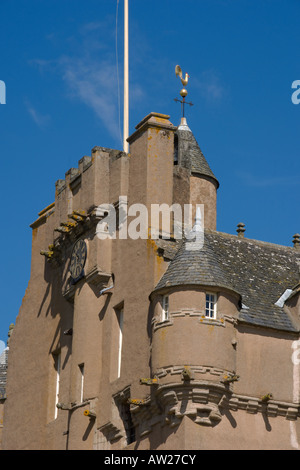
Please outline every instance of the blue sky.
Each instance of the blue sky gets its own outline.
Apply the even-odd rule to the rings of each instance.
[[[178,126],[180,119],[180,105],[174,102],[180,90],[180,83],[173,72],[177,63],[190,75],[188,99],[195,104],[187,110],[188,123],[210,165],[220,182],[218,193],[218,230],[234,234],[238,222],[246,223],[246,237],[292,246],[292,236],[300,231],[299,208],[300,105],[292,104],[292,82],[300,79],[299,38],[300,1],[296,0],[153,0],[129,0],[130,134],[138,122],[151,111],[169,114],[171,122]],[[15,321],[30,277],[31,231],[29,226],[37,217],[38,212],[54,200],[55,181],[63,178],[67,169],[78,166],[78,161],[96,145],[121,149],[123,60],[123,0],[119,1],[117,18],[117,0],[0,0],[0,79],[6,83],[6,105],[0,105],[0,151],[2,168],[1,191],[2,208],[1,227],[1,245],[2,251],[0,340],[6,341],[9,324]]]

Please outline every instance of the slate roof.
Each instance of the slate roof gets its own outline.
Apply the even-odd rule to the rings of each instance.
[[[254,325],[295,332],[299,330],[293,323],[281,307],[274,305],[287,289],[293,289],[299,281],[300,250],[245,238],[240,238],[236,236],[219,232],[206,230],[204,248],[199,251],[185,250],[185,242],[182,242],[177,252],[156,287],[155,291],[164,287],[184,285],[198,285],[224,287],[238,292],[241,296],[242,307],[239,314],[239,320]]]
[[[222,264],[212,247],[210,242],[205,234],[204,243],[197,249],[193,249],[196,242],[187,240],[182,243],[164,275],[163,275],[155,289],[166,287],[185,285],[199,285],[221,287],[226,289],[235,290],[225,269],[223,269]]]
[[[178,137],[178,156],[179,164],[184,167],[190,169],[191,173],[197,174],[211,178],[216,181],[217,187],[219,187],[219,183],[216,177],[211,169],[198,144],[192,132],[186,123],[185,125],[181,125],[177,128],[176,133]]]
[[[299,275],[300,251],[292,247],[287,247],[249,239],[244,239],[216,232],[207,235],[213,247],[216,254],[222,257],[222,266],[229,273],[234,286],[240,293],[242,297],[242,303],[246,308],[242,308],[239,315],[240,320],[257,325],[298,332],[298,328],[294,326],[284,309],[274,305],[287,289],[292,289],[299,281]]]

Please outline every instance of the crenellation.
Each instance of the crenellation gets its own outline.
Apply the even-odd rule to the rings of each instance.
[[[55,184],[56,190],[56,194],[57,196],[66,188],[66,184],[65,180],[60,179],[58,180],[57,180]]]
[[[87,170],[92,164],[92,160],[91,156],[83,156],[78,162],[78,166],[80,173],[81,173]]]

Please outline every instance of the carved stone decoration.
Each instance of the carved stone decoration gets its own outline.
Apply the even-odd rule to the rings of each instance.
[[[225,390],[223,386],[192,382],[189,386],[185,381],[185,385],[177,384],[170,384],[159,387],[156,397],[165,415],[165,423],[174,426],[178,424],[184,416],[187,416],[197,424],[208,426],[213,426],[217,424],[221,421],[222,417],[221,413],[219,409],[219,404],[224,394]]]
[[[111,273],[107,273],[102,271],[102,269],[98,266],[94,266],[87,272],[85,277],[88,283],[95,286],[106,285],[108,281],[109,281],[111,277]]]
[[[162,423],[163,417],[162,413],[162,409],[159,407],[157,402],[154,398],[149,396],[147,402],[147,406],[130,405],[133,423],[137,430],[140,437],[143,437],[148,434],[152,431],[152,427],[158,423]]]
[[[295,420],[299,414],[299,406],[277,401],[271,400],[266,403],[262,400],[255,397],[247,397],[235,395],[228,386],[222,383],[214,383],[207,381],[193,380],[189,382],[185,381],[160,385],[151,390],[150,394],[145,401],[148,406],[131,405],[132,418],[137,431],[137,435],[142,437],[150,433],[155,425],[158,424],[172,428],[176,428],[181,422],[184,416],[190,418],[195,424],[212,427],[220,423],[225,410],[236,411],[240,409],[252,414],[261,413],[265,413],[269,416],[275,417],[279,415],[284,417],[288,420]]]
[[[42,250],[41,249],[40,254],[46,257],[44,258],[55,268],[59,267],[62,263],[61,256],[62,256],[61,247],[58,241],[56,244],[51,244],[49,245],[47,250]]]
[[[222,418],[220,410],[222,406],[221,402],[224,396],[224,386],[212,386],[212,384],[193,382],[190,386],[186,382],[183,384],[175,383],[159,386],[147,399],[148,406],[131,405],[131,410],[134,423],[140,437],[142,437],[150,433],[154,425],[158,423],[162,426],[167,426],[174,428],[180,425],[183,417],[187,416],[197,424],[204,426],[214,426],[220,422]]]

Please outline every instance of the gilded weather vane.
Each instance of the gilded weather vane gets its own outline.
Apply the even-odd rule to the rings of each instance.
[[[194,104],[190,102],[186,102],[185,99],[188,93],[185,87],[186,87],[188,83],[189,76],[186,72],[185,77],[183,77],[183,73],[181,67],[178,65],[176,65],[175,70],[175,75],[180,77],[183,87],[180,92],[180,94],[182,98],[182,100],[175,98],[174,101],[179,102],[181,103],[182,109],[182,117],[185,117],[184,110],[185,103],[191,106]]]

